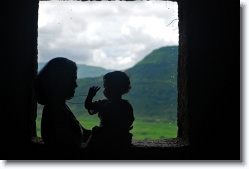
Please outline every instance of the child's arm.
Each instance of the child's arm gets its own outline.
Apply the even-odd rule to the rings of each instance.
[[[88,110],[94,109],[94,105],[92,101],[93,98],[96,94],[100,88],[101,87],[95,86],[93,86],[89,88],[88,94],[85,101],[85,108]]]

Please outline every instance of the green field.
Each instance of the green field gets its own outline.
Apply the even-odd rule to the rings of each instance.
[[[133,124],[133,128],[131,131],[134,140],[154,139],[171,138],[175,138],[177,135],[177,130],[178,130],[176,122],[168,122],[164,120],[157,118],[148,118],[142,117],[144,118],[136,118],[135,122]],[[85,128],[90,129],[94,126],[98,126],[99,120],[97,116],[92,116],[88,115],[90,116],[78,116],[77,118],[80,122]],[[40,130],[41,114],[38,114],[36,122],[37,128],[37,136],[41,136],[40,134]]]

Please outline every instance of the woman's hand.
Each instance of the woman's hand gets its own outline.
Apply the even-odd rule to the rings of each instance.
[[[97,86],[93,86],[89,88],[88,95],[90,97],[94,97],[98,91],[101,87]]]

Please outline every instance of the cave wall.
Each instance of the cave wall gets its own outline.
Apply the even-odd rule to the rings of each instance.
[[[179,127],[178,136],[190,138],[189,139],[191,149],[190,156],[194,159],[240,159],[240,42],[239,33],[240,29],[239,24],[239,6],[238,2],[232,1],[212,1],[179,0],[179,31],[180,35],[179,46],[178,85],[178,115]]]
[[[20,1],[4,1],[1,5],[1,12],[0,16],[1,30],[0,60],[1,68],[1,84],[0,91],[1,101],[0,105],[1,133],[1,154],[6,158],[15,156],[20,157],[24,155],[22,150],[28,150],[31,137],[36,135],[35,127],[36,109],[36,102],[34,96],[34,90],[33,86],[35,77],[37,73],[37,40],[38,0],[24,0]]]
[[[179,0],[179,53],[178,76],[178,125],[179,127],[178,136],[190,141],[189,159],[240,159],[240,83],[239,10],[239,3],[232,1],[212,1]],[[33,86],[37,71],[37,38],[38,0],[22,0],[24,1],[11,2],[5,1],[1,8],[0,20],[1,24],[0,66],[1,70],[0,97],[1,95],[0,110],[0,122],[1,140],[0,144],[2,159],[19,158],[24,157],[23,151],[28,152],[30,144],[30,138],[35,135],[36,102],[33,92]]]

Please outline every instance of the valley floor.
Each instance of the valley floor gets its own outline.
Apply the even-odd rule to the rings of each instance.
[[[143,117],[139,117],[141,118],[136,118],[136,119],[133,124],[133,128],[131,131],[134,140],[150,140],[159,139],[170,138],[174,138],[177,136],[177,132],[178,128],[176,122],[165,122],[167,121],[160,119],[162,118]],[[99,120],[97,116],[78,116],[77,118],[80,122],[85,128],[90,129],[95,126],[98,126]],[[36,122],[37,130],[37,136],[41,136],[40,132],[41,114],[39,114],[38,113]]]

